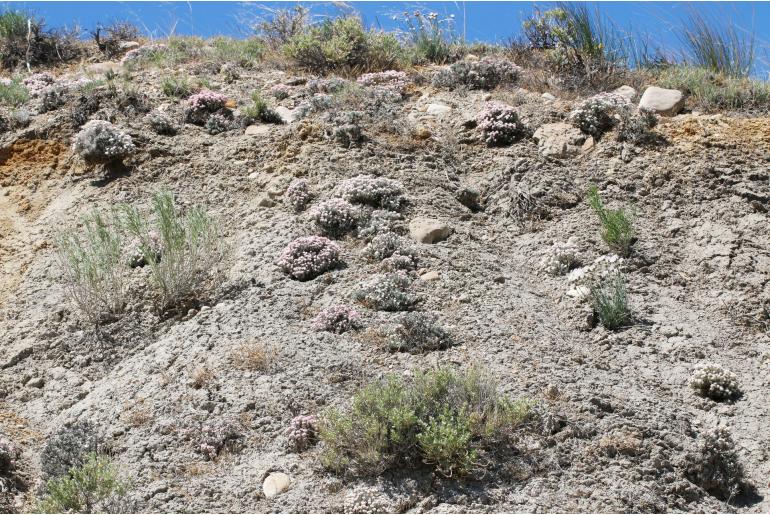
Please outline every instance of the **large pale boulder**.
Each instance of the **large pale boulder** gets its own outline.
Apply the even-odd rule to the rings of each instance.
[[[290,485],[290,479],[287,474],[280,472],[273,472],[267,476],[263,482],[263,492],[266,498],[272,498],[286,491]]]
[[[586,140],[586,135],[582,133],[578,128],[566,123],[561,122],[542,125],[534,133],[533,138],[538,144],[539,151],[543,156],[559,158],[563,158],[573,156],[579,154],[582,146]]]
[[[445,240],[451,233],[451,228],[445,223],[435,219],[427,218],[418,218],[411,221],[409,225],[410,236],[417,242],[430,244]]]
[[[639,103],[639,109],[650,111],[661,116],[674,116],[680,112],[684,107],[685,99],[684,94],[678,90],[660,88],[655,86],[650,86],[645,91]]]

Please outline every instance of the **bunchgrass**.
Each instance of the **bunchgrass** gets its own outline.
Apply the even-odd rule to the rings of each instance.
[[[679,34],[681,40],[687,51],[687,58],[692,64],[729,77],[747,77],[752,70],[755,59],[755,37],[753,33],[743,32],[733,22],[721,23],[715,20],[709,20],[696,10],[691,9]]]
[[[525,400],[513,401],[499,393],[494,379],[480,368],[474,367],[464,371],[442,368],[416,374],[411,381],[392,375],[368,385],[355,395],[350,408],[343,410],[330,410],[323,416],[320,428],[320,438],[323,444],[322,464],[333,471],[357,475],[378,475],[390,469],[427,467],[445,476],[465,475],[484,468],[497,453],[504,453],[515,440],[516,436],[534,416],[531,403]]]
[[[614,330],[628,325],[632,318],[631,312],[628,303],[628,297],[625,279],[621,273],[614,273],[599,280],[589,288],[589,299],[598,322],[609,330]]]
[[[116,213],[106,214],[95,212],[84,219],[82,227],[63,232],[57,239],[58,257],[67,295],[85,319],[97,325],[101,322],[116,316],[123,311],[126,301],[128,268],[123,257],[123,241]]]
[[[26,103],[29,98],[29,92],[19,79],[14,79],[9,83],[0,83],[0,104],[12,107],[19,107],[25,103]]]
[[[721,109],[743,109],[767,112],[770,108],[770,82],[748,77],[732,77],[712,71],[706,68],[683,65],[663,67],[657,74],[655,82],[659,87],[678,89],[688,94],[690,101],[703,109],[711,111]]]
[[[218,222],[201,207],[192,207],[184,213],[177,207],[171,193],[159,192],[153,196],[151,218],[144,215],[136,207],[127,205],[122,207],[128,232],[138,239],[141,251],[145,261],[150,267],[152,280],[160,296],[159,307],[164,310],[182,307],[189,304],[194,304],[213,287],[221,277],[228,250],[222,239]]]
[[[598,192],[597,186],[590,186],[587,196],[589,205],[595,212],[599,218],[601,225],[601,234],[602,238],[612,250],[622,256],[629,256],[631,249],[634,239],[634,233],[631,215],[624,207],[616,210],[607,209],[604,204]]]
[[[188,77],[181,75],[171,75],[163,78],[160,85],[161,91],[165,96],[175,98],[185,98],[193,94],[194,88]]]

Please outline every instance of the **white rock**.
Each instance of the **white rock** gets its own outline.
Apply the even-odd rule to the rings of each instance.
[[[556,123],[546,124],[538,128],[532,138],[537,142],[540,153],[545,156],[559,158],[563,158],[576,155],[580,153],[581,147],[584,143],[586,139],[586,135],[582,133],[579,129],[567,123],[560,122]]]
[[[425,282],[438,280],[440,278],[440,274],[436,271],[430,271],[421,275],[419,279]]]
[[[637,94],[636,89],[632,87],[627,85],[623,85],[612,92],[619,95],[620,95],[626,98],[630,101],[633,101]]]
[[[279,116],[283,121],[283,122],[288,124],[294,122],[296,119],[296,114],[294,110],[289,109],[284,106],[277,106],[274,110]]]
[[[452,108],[442,104],[438,104],[432,103],[428,105],[426,110],[427,114],[439,117],[443,116],[451,112]]]
[[[280,472],[273,472],[266,477],[262,486],[265,497],[269,499],[275,497],[289,489],[290,483],[290,479],[287,474]]]
[[[550,93],[548,92],[546,92],[541,95],[541,96],[544,100],[551,101],[557,100],[556,99],[556,97]]]
[[[685,99],[683,94],[680,90],[666,89],[653,86],[649,86],[645,91],[639,103],[639,108],[653,112],[662,116],[674,116],[680,112],[684,107]]]
[[[446,224],[436,219],[424,218],[418,218],[411,221],[409,225],[410,236],[417,242],[431,244],[444,240],[452,233],[451,228]]]

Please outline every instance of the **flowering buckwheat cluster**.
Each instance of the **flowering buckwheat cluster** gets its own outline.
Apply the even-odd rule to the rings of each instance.
[[[376,486],[361,485],[354,488],[346,494],[344,501],[344,509],[345,513],[360,514],[368,514],[387,513],[392,511],[387,498]]]
[[[222,449],[227,448],[232,451],[237,449],[239,441],[244,437],[238,425],[234,420],[226,419],[222,419],[211,422],[205,422],[196,430],[188,430],[188,435],[191,436],[196,443],[196,450],[208,459],[213,461],[221,451]]]
[[[349,85],[349,81],[336,77],[329,78],[322,78],[309,80],[306,85],[307,88],[310,94],[323,93],[331,94],[340,92]]]
[[[448,332],[438,324],[435,317],[424,313],[408,313],[403,318],[400,323],[390,334],[388,338],[389,348],[393,351],[416,353],[445,349],[453,344],[452,339]]]
[[[290,243],[285,249],[277,262],[283,271],[292,278],[302,281],[312,279],[333,268],[339,264],[340,247],[333,241],[321,236],[309,236],[299,238]]]
[[[712,363],[698,364],[694,370],[689,382],[690,387],[697,391],[702,395],[717,401],[722,400],[731,399],[739,396],[741,391],[737,381],[737,376],[732,372],[717,364]]]
[[[599,256],[592,264],[579,268],[573,270],[567,274],[567,281],[574,286],[566,294],[580,298],[585,298],[589,296],[591,286],[602,282],[606,279],[621,274],[623,270],[624,263],[624,259],[614,254]]]
[[[408,75],[404,72],[392,70],[388,70],[382,72],[366,73],[357,78],[357,83],[362,86],[369,87],[379,87],[397,90],[403,90],[406,86],[408,82]]]
[[[359,328],[360,314],[350,306],[340,305],[322,309],[312,322],[312,327],[317,331],[331,332],[337,334],[341,334],[347,331]]]
[[[411,279],[402,271],[398,271],[377,275],[357,292],[357,299],[369,308],[382,311],[400,311],[409,310],[419,301],[419,297],[413,294],[409,291],[412,283]]]
[[[579,250],[574,236],[565,242],[555,242],[550,248],[542,261],[542,266],[545,271],[552,275],[558,276],[567,274],[571,270],[579,263],[578,254]]]
[[[274,84],[269,90],[269,94],[278,100],[282,100],[287,98],[291,95],[292,91],[292,87],[282,84]]]
[[[524,133],[524,126],[519,120],[518,116],[511,106],[497,102],[488,102],[483,111],[479,113],[476,119],[477,127],[482,133],[483,139],[488,146],[500,146],[509,144],[517,140]]]
[[[359,227],[357,231],[357,236],[365,241],[369,241],[378,234],[386,232],[392,232],[397,221],[402,219],[400,213],[384,209],[374,209],[370,210],[362,210],[362,215],[359,221]]]
[[[86,123],[74,139],[72,149],[86,161],[92,163],[105,163],[120,159],[133,153],[135,149],[131,136],[119,130],[109,122],[101,120],[93,120]]]
[[[286,196],[287,202],[295,212],[299,212],[303,211],[312,198],[312,194],[310,191],[307,181],[303,179],[295,179],[288,187],[286,191]]]
[[[688,467],[687,474],[689,479],[700,486],[705,490],[723,500],[740,494],[745,480],[745,473],[736,451],[735,444],[728,429],[721,425],[703,432],[693,454],[689,456],[691,462]]]
[[[321,203],[313,207],[310,211],[310,217],[315,223],[318,228],[325,234],[333,236],[341,236],[355,229],[359,216],[358,209],[350,203],[345,200],[338,198],[332,198]]]
[[[293,418],[288,427],[286,428],[285,433],[292,448],[297,451],[302,451],[314,444],[317,439],[318,423],[317,417],[312,415],[307,416],[301,415]]]
[[[452,88],[462,85],[472,89],[479,89],[490,90],[503,83],[511,83],[517,80],[521,71],[520,67],[505,59],[489,56],[476,61],[465,60],[454,63],[447,69],[439,71],[432,79],[433,84],[438,87]]]
[[[596,138],[600,137],[603,133],[609,130],[617,124],[619,120],[618,113],[622,111],[629,111],[631,107],[630,101],[624,96],[614,93],[601,93],[585,100],[572,111],[569,116],[570,121],[583,132],[591,135]]]
[[[189,110],[193,113],[197,114],[214,112],[224,107],[227,101],[227,97],[225,95],[206,89],[205,89],[190,96],[187,101]]]
[[[408,240],[392,232],[385,232],[374,236],[363,252],[371,261],[382,261],[387,260],[388,262],[385,266],[389,269],[393,270],[400,269],[412,269],[416,268],[417,256],[416,248],[410,244]]]
[[[162,113],[157,111],[155,111],[147,115],[146,120],[154,132],[161,135],[176,135],[177,129],[169,117]]]
[[[360,175],[353,178],[344,180],[336,189],[335,195],[353,204],[362,204],[377,208],[392,210],[396,211],[400,209],[405,200],[403,196],[403,187],[400,182],[382,177],[377,177],[366,175]]]
[[[28,89],[30,96],[34,97],[38,96],[53,85],[55,81],[54,77],[49,73],[45,72],[41,72],[32,75],[24,79],[23,82],[24,86]]]

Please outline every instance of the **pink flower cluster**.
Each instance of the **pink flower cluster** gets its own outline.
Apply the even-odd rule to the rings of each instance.
[[[52,86],[55,82],[54,78],[50,73],[44,72],[31,75],[23,80],[23,84],[28,90],[31,96],[38,96],[48,88]]]
[[[343,305],[338,305],[321,310],[312,322],[312,327],[317,331],[331,332],[337,334],[341,334],[358,326],[360,318],[360,314],[351,307]]]
[[[363,74],[356,80],[359,85],[367,87],[382,87],[392,89],[401,90],[405,88],[408,82],[408,75],[404,72],[392,70]]]
[[[284,250],[277,263],[284,273],[295,279],[302,281],[312,279],[337,266],[340,261],[339,257],[341,249],[336,243],[324,237],[318,236],[299,237],[289,244]]]
[[[227,96],[207,89],[205,89],[188,97],[188,105],[191,111],[195,113],[212,112],[224,107],[227,101]]]
[[[516,140],[523,133],[523,128],[513,107],[499,102],[488,102],[482,112],[478,115],[476,120],[478,129],[482,132],[484,141],[490,146],[497,146],[509,144]]]
[[[317,435],[317,430],[318,418],[312,415],[301,415],[293,418],[289,426],[285,431],[285,433],[291,445],[295,450],[300,451],[306,449],[315,442]]]

